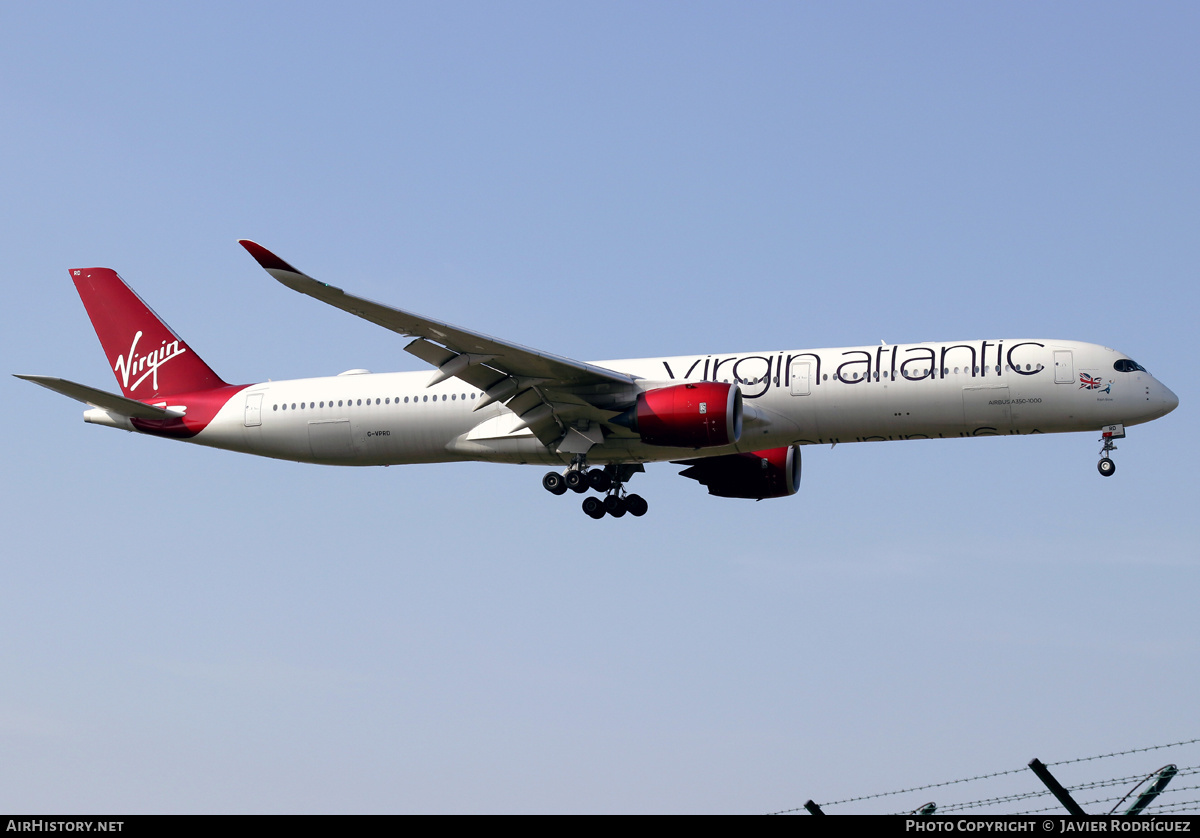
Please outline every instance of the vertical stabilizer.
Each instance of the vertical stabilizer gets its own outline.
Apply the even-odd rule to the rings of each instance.
[[[71,275],[125,398],[142,400],[226,386],[225,382],[128,287],[114,270],[103,268],[71,269]]]

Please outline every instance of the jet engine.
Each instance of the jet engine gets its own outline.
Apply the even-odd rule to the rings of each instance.
[[[742,396],[736,384],[714,382],[695,382],[655,389],[639,394],[636,404],[611,421],[637,432],[644,443],[665,447],[698,448],[728,445],[738,442],[742,428]]]
[[[790,496],[798,490],[801,477],[801,454],[799,444],[760,451],[719,456],[698,460],[685,461],[688,466],[680,475],[696,480],[709,488],[709,494],[722,497],[760,499]]]

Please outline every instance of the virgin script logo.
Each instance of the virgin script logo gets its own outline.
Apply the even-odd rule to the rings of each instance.
[[[120,379],[123,388],[132,393],[148,376],[152,376],[152,389],[157,391],[159,386],[157,374],[159,368],[168,361],[186,352],[186,348],[180,347],[178,339],[170,342],[164,341],[160,347],[146,354],[138,355],[136,349],[143,332],[139,330],[133,337],[128,355],[118,357],[114,370]],[[130,376],[138,376],[131,385]]]

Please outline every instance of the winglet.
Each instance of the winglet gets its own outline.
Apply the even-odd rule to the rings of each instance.
[[[256,261],[266,270],[283,270],[302,275],[303,273],[273,253],[252,240],[242,239],[238,243],[243,246]]]
[[[239,242],[267,273],[282,284],[296,291],[330,303],[330,295],[339,296],[345,294],[341,289],[319,281],[299,270],[265,248],[253,241],[244,239]]]

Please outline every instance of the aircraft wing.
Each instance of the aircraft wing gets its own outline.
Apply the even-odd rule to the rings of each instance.
[[[269,274],[283,285],[395,332],[417,338],[404,347],[406,351],[438,368],[428,387],[454,376],[486,393],[477,408],[502,400],[544,444],[551,445],[564,437],[571,422],[581,419],[604,422],[621,412],[600,408],[590,396],[635,388],[634,376],[533,349],[358,297],[310,277],[252,240],[238,241]]]
[[[171,410],[130,399],[85,385],[56,377],[29,375],[15,375],[15,377],[35,383],[76,400],[123,416],[149,420],[161,420],[178,418],[181,414],[179,411]]]

